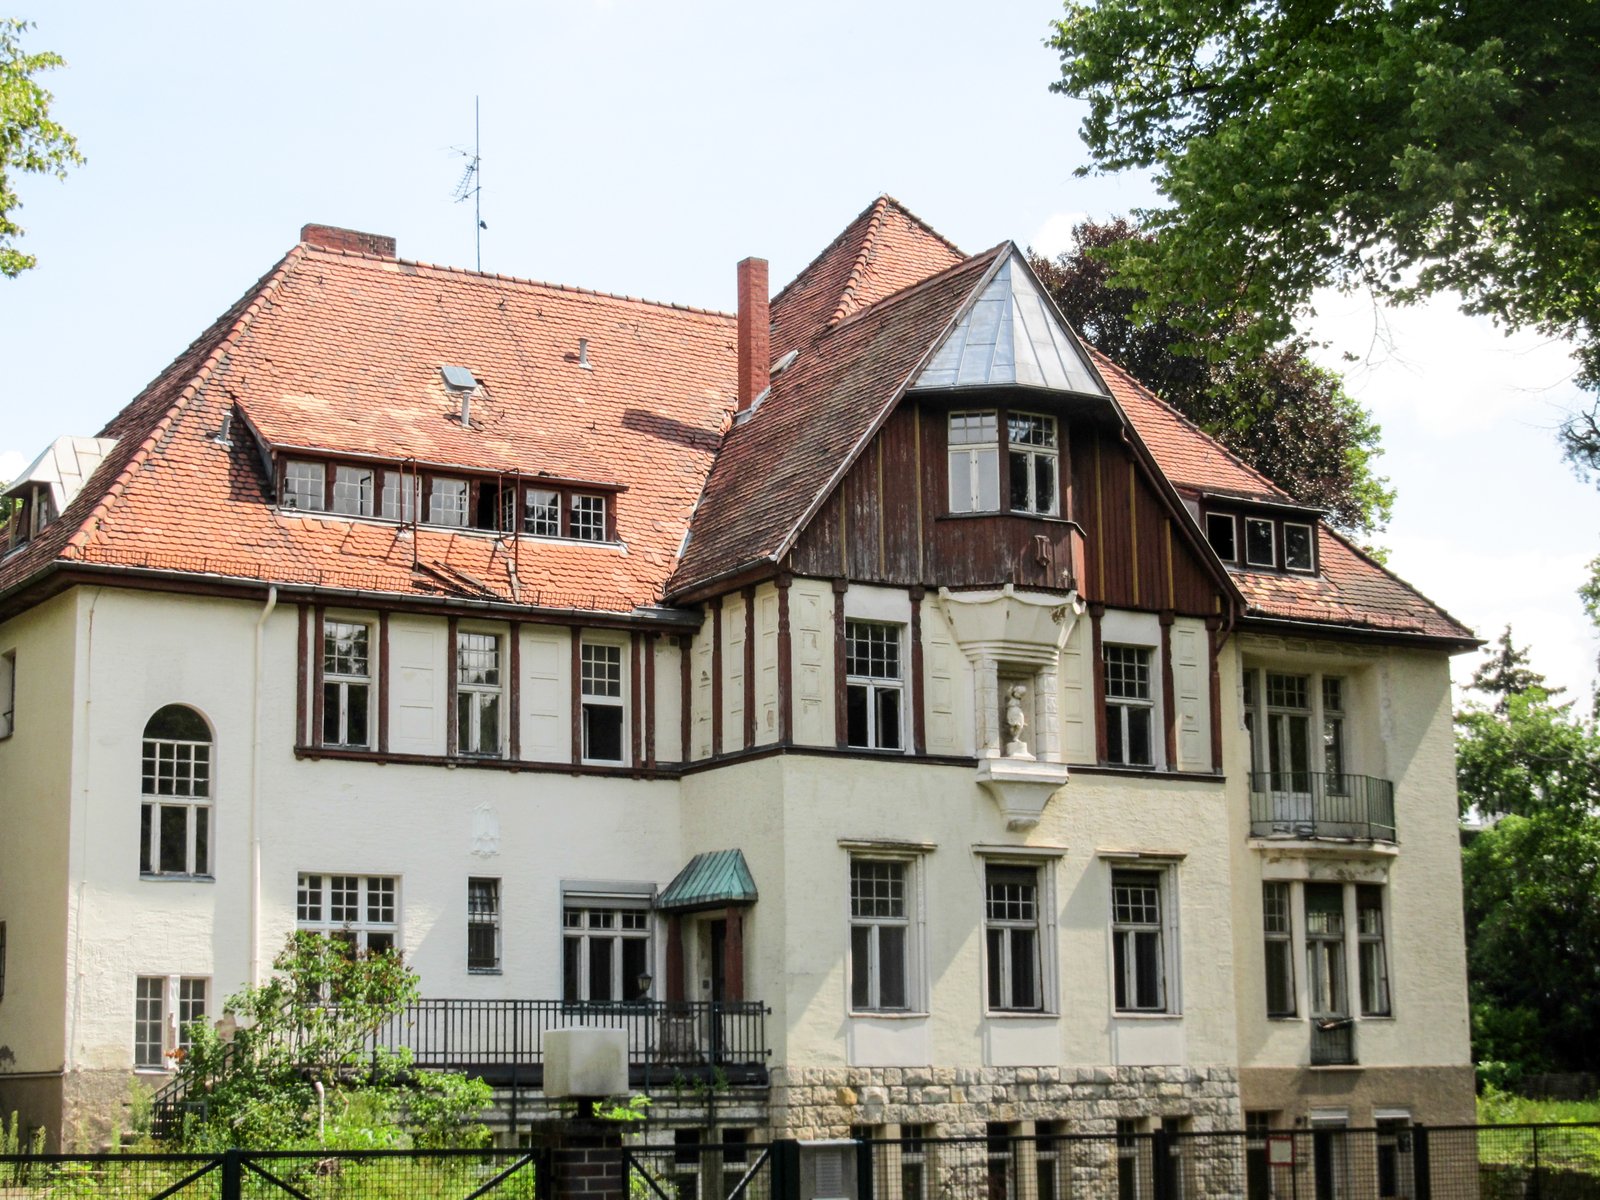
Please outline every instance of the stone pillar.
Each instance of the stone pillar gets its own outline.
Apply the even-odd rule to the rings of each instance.
[[[1035,753],[1038,760],[1045,762],[1061,762],[1058,673],[1054,666],[1046,666],[1039,670],[1035,679],[1036,692],[1038,699],[1036,707],[1037,723],[1033,732]]]
[[[623,1126],[619,1123],[580,1118],[546,1127],[548,1161],[552,1177],[550,1189],[541,1193],[551,1200],[628,1200],[628,1183],[622,1141]]]
[[[975,665],[976,724],[980,757],[999,758],[1002,754],[1002,741],[1004,734],[1000,727],[1000,707],[998,673],[998,664],[994,658],[985,656],[977,659]]]

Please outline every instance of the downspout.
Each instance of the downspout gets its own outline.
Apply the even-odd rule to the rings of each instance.
[[[262,673],[264,626],[277,605],[278,588],[274,585],[269,588],[265,605],[256,624],[254,639],[254,675],[252,713],[252,758],[249,811],[250,845],[249,959],[248,982],[253,987],[259,985],[259,919],[261,896],[261,845],[258,814],[261,772],[260,765],[262,737],[261,724],[262,702]]]
[[[76,1071],[76,1052],[82,1009],[82,995],[86,974],[83,957],[84,908],[86,896],[90,790],[89,779],[91,774],[86,760],[82,767],[83,818],[79,838],[79,875],[76,888],[77,897],[74,918],[74,977],[70,1031],[66,1048],[64,1071]],[[95,610],[103,591],[97,588],[90,603],[86,621],[84,672],[86,697],[84,708],[83,746],[92,747],[91,728],[93,693],[92,663]],[[73,770],[79,769],[75,755]]]

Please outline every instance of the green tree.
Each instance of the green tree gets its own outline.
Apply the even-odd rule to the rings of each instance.
[[[488,1132],[471,1118],[489,1102],[490,1090],[485,1082],[456,1074],[411,1072],[409,1053],[371,1053],[370,1037],[417,997],[417,978],[397,954],[352,954],[344,942],[321,935],[297,931],[274,961],[274,975],[264,984],[244,988],[225,1003],[237,1026],[229,1039],[203,1019],[189,1028],[190,1046],[178,1065],[189,1098],[203,1102],[182,1135],[189,1147],[209,1151],[232,1146],[248,1148],[338,1147],[482,1145]]]
[[[45,174],[64,179],[69,167],[84,163],[75,138],[50,117],[51,93],[38,84],[34,76],[66,64],[58,54],[47,52],[24,53],[20,39],[31,23],[13,18],[0,18],[0,274],[13,277],[36,265],[35,257],[15,249],[15,240],[25,232],[13,216],[22,204],[14,189],[15,173]]]
[[[1535,689],[1543,691],[1547,697],[1560,694],[1566,689],[1549,687],[1544,676],[1528,667],[1528,648],[1518,649],[1514,643],[1509,622],[1492,648],[1485,650],[1485,660],[1476,668],[1468,687],[1496,697],[1494,708],[1497,713],[1505,715],[1510,698]]]
[[[1074,246],[1051,261],[1032,255],[1031,263],[1069,320],[1095,346],[1257,469],[1302,501],[1328,509],[1335,524],[1358,535],[1380,530],[1390,515],[1395,494],[1374,471],[1381,432],[1368,413],[1345,392],[1338,376],[1311,363],[1306,342],[1295,338],[1249,357],[1224,354],[1225,332],[1244,318],[1227,312],[1185,314],[1151,305],[1144,290],[1116,286],[1108,257],[1128,244],[1147,245],[1152,240],[1124,218],[1104,223],[1085,221],[1074,228]]]
[[[1049,40],[1063,62],[1056,90],[1088,101],[1082,132],[1095,170],[1152,169],[1162,202],[1138,214],[1154,242],[1126,244],[1116,259],[1127,280],[1183,313],[1204,316],[1225,308],[1251,317],[1229,332],[1235,341],[1258,348],[1288,339],[1320,286],[1361,287],[1402,302],[1444,292],[1458,293],[1465,308],[1513,328],[1534,327],[1575,342],[1584,386],[1600,388],[1600,162],[1600,7],[1591,0],[1550,0],[1536,5],[1448,0],[1259,0],[1069,0]],[[1600,429],[1592,417],[1575,425],[1574,454],[1600,453]]]

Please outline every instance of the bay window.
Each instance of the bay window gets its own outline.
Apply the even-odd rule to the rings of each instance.
[[[949,511],[953,513],[1001,512],[1001,454],[1004,449],[1008,480],[1007,511],[1055,517],[1060,512],[1060,442],[1056,418],[1035,413],[988,410],[952,412],[947,423]]]
[[[1010,413],[1007,420],[1011,511],[1052,516],[1057,515],[1059,506],[1059,464],[1056,420],[1051,417],[1025,413]]]

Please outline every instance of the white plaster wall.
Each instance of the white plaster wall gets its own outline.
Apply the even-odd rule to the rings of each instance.
[[[0,654],[15,653],[15,728],[0,743],[0,921],[6,921],[8,968],[5,999],[0,1004],[0,1048],[4,1071],[19,1073],[60,1070],[65,1054],[69,810],[73,792],[74,734],[87,714],[76,702],[78,646],[84,623],[77,593],[67,593],[0,625]]]
[[[658,762],[671,764],[684,760],[683,718],[682,653],[674,636],[664,636],[655,639],[655,749]]]
[[[1264,876],[1386,882],[1387,928],[1392,1017],[1358,1019],[1356,1050],[1363,1067],[1464,1065],[1470,1061],[1453,734],[1447,657],[1443,653],[1290,641],[1246,635],[1235,637],[1222,656],[1223,724],[1235,876],[1233,923],[1237,933],[1236,1003],[1241,1067],[1297,1066],[1308,1063],[1310,1034],[1306,1018],[1268,1020],[1265,1011],[1265,968],[1262,941],[1261,882]],[[1283,852],[1249,846],[1248,746],[1242,722],[1241,668],[1246,663],[1343,674],[1349,694],[1346,703],[1350,771],[1390,779],[1395,785],[1398,846],[1390,853],[1340,853],[1337,843],[1324,843],[1316,855],[1287,859]],[[1305,993],[1303,933],[1296,913],[1296,988]],[[1356,1004],[1356,963],[1346,954],[1351,1004]]]

